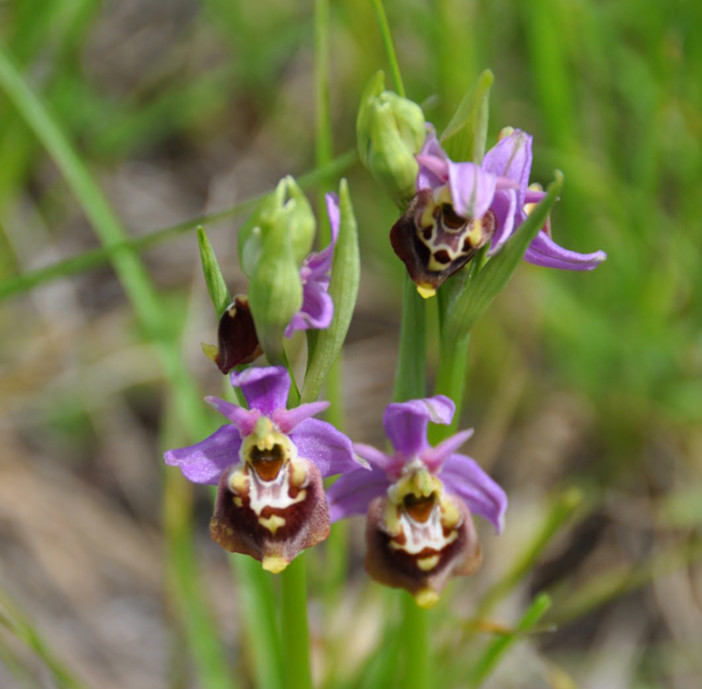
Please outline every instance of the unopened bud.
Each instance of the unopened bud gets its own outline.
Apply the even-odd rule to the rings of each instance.
[[[426,136],[425,122],[422,110],[417,104],[390,91],[384,91],[384,73],[378,72],[364,89],[357,119],[357,135],[360,159],[396,203],[404,208],[415,193],[416,178],[419,168],[414,156],[420,151]]]

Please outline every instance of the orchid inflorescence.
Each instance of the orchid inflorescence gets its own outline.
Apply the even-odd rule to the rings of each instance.
[[[501,532],[507,507],[505,491],[471,458],[458,452],[473,431],[438,434],[443,439],[433,446],[426,437],[430,423],[449,428],[460,400],[442,394],[395,400],[386,410],[382,422],[393,449],[389,452],[352,441],[330,423],[314,418],[330,405],[316,400],[319,388],[342,344],[355,301],[358,281],[357,245],[352,207],[344,181],[338,194],[327,194],[326,202],[331,232],[328,247],[312,252],[316,222],[310,206],[293,178],[285,178],[240,231],[239,252],[243,272],[249,277],[249,294],[230,297],[206,237],[201,243],[205,276],[219,318],[218,345],[203,348],[244,398],[239,405],[213,396],[205,399],[228,421],[201,443],[165,452],[165,463],[179,467],[189,481],[217,486],[215,508],[210,524],[211,537],[227,551],[249,555],[274,574],[283,570],[299,553],[327,539],[331,523],[357,515],[366,515],[366,570],[378,583],[407,590],[421,607],[434,604],[451,577],[471,574],[481,565],[482,554],[473,516],[479,515]],[[374,77],[364,92],[358,119],[359,152],[361,159],[400,208],[401,215],[390,231],[391,244],[421,296],[428,299],[442,289],[453,289],[449,302],[467,304],[465,311],[445,312],[445,322],[471,309],[471,299],[483,301],[473,310],[479,314],[508,280],[516,266],[506,258],[515,240],[526,241],[518,254],[535,265],[574,270],[592,270],[607,257],[601,251],[583,255],[560,247],[552,239],[548,210],[556,197],[529,182],[532,162],[532,137],[520,130],[507,128],[479,162],[453,162],[417,104],[384,89],[382,75]],[[320,331],[307,342],[310,353],[302,399],[289,371],[282,343],[297,331]],[[452,286],[450,281],[475,262],[477,267]],[[270,365],[245,368],[264,354]],[[323,478],[339,476],[325,491]]]

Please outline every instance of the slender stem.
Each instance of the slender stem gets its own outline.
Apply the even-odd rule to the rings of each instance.
[[[480,687],[497,665],[499,661],[517,640],[534,628],[551,606],[551,599],[546,593],[538,595],[522,617],[513,633],[500,636],[491,641],[487,648],[471,671],[469,679],[469,687]]]
[[[460,423],[461,409],[465,393],[466,375],[468,359],[468,354],[470,335],[459,341],[453,341],[442,337],[440,343],[438,369],[434,393],[445,395],[454,401],[456,409],[451,425],[432,425],[429,429],[429,439],[432,444],[436,444],[455,432]]]
[[[386,54],[388,58],[390,69],[397,93],[404,98],[405,91],[393,43],[392,38],[384,8],[381,0],[372,0],[372,4],[374,9],[379,26]]]
[[[403,305],[398,359],[393,397],[395,401],[403,401],[414,398],[424,397],[426,393],[425,373],[426,351],[426,308],[423,298],[418,294],[415,283],[405,274],[403,288]]]
[[[418,293],[412,280],[405,274],[403,293],[403,304],[399,351],[394,393],[394,401],[401,401],[423,397],[426,393],[425,371],[426,353],[426,309],[424,301]],[[405,651],[404,680],[402,686],[408,689],[426,689],[430,686],[429,679],[429,670],[430,660],[428,611],[419,608],[413,598],[402,592],[402,620],[401,633],[404,641],[402,645]]]
[[[323,166],[329,163],[332,157],[333,138],[329,104],[329,0],[315,0],[315,20],[314,24],[315,50],[315,109],[316,119],[315,153],[317,166]]]
[[[310,662],[309,631],[307,617],[307,599],[305,554],[301,553],[281,574],[281,626],[286,685],[287,689],[312,689]]]
[[[430,611],[419,607],[409,594],[402,592],[402,606],[405,661],[405,674],[404,681],[401,686],[405,689],[427,689],[431,686],[430,677],[430,631],[429,619]]]
[[[0,283],[0,300],[29,290],[43,283],[89,270],[114,260],[119,253],[126,251],[140,252],[163,243],[180,234],[194,230],[199,226],[243,214],[253,209],[268,192],[246,200],[226,210],[201,216],[172,226],[152,231],[138,237],[128,237],[104,247],[84,252],[57,262],[48,266],[7,278]],[[323,166],[315,169],[301,176],[297,181],[301,188],[306,189],[325,180],[339,175],[354,163],[357,157],[356,151],[348,151]]]
[[[233,555],[230,560],[237,577],[237,582],[242,585],[245,593],[238,598],[244,611],[245,636],[252,654],[255,685],[258,689],[284,689],[281,640],[278,631],[275,597],[270,574],[262,570],[258,562],[247,556]]]

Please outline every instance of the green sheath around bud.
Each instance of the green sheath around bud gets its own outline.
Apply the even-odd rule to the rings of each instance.
[[[394,201],[403,208],[414,195],[418,166],[415,156],[421,148],[426,136],[425,121],[421,108],[414,102],[384,89],[384,72],[378,72],[369,82],[363,91],[357,121],[357,134],[359,154],[363,163]]]
[[[270,223],[264,221],[261,225],[261,236],[263,240],[260,255],[250,280],[249,293],[249,303],[259,341],[270,363],[280,362],[283,352],[282,342],[285,329],[294,315],[302,306],[302,287],[299,271],[300,263],[294,254],[289,222],[283,222],[278,214],[277,220]]]
[[[312,248],[316,226],[314,215],[310,203],[292,176],[287,176],[280,181],[275,190],[264,199],[258,209],[239,230],[239,257],[243,272],[250,277],[255,273],[260,259],[263,258],[264,245],[267,241],[268,228],[286,228],[292,258],[299,267]]]

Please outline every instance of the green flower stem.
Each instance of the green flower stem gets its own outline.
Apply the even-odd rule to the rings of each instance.
[[[397,402],[426,396],[426,307],[412,280],[405,274],[403,288],[403,306],[399,350],[393,398]],[[402,686],[408,689],[425,689],[429,687],[429,669],[430,661],[428,613],[417,606],[412,598],[403,594],[402,607],[404,647],[406,651],[405,660],[405,680]],[[404,98],[405,91],[387,20],[381,0],[372,0],[397,93]]]
[[[316,130],[315,149],[317,166],[322,167],[328,164],[333,154],[333,134],[329,100],[329,0],[315,0],[315,86]],[[348,526],[345,520],[334,525],[326,543],[325,582],[325,597],[329,604],[330,609],[345,578],[347,567],[348,535]],[[325,419],[339,430],[344,430],[343,383],[342,361],[340,355],[332,364],[326,376],[325,397],[330,403],[330,407],[325,413]],[[318,235],[320,248],[327,246],[331,240],[331,228],[327,218],[324,191],[320,189],[318,201]]]
[[[233,555],[230,560],[238,585],[242,586],[244,593],[238,599],[244,611],[243,620],[245,627],[245,638],[252,657],[255,686],[259,689],[284,689],[288,685],[283,681],[282,648],[277,623],[274,589],[272,580],[273,576],[262,569],[260,563],[247,556]]]
[[[430,655],[430,611],[419,607],[412,596],[403,591],[401,594],[402,622],[401,632],[404,638],[403,650],[405,655],[404,680],[401,686],[405,689],[428,689],[432,684],[430,680],[431,668]]]
[[[423,299],[418,293],[412,280],[405,274],[404,281],[402,318],[399,351],[393,400],[399,402],[414,398],[424,397],[426,393],[425,371],[426,353],[426,307]],[[402,685],[406,689],[426,689],[430,686],[429,677],[430,656],[428,612],[418,607],[413,598],[403,592],[401,606],[403,619],[401,630],[404,642],[402,646],[405,650],[404,681]]]
[[[301,553],[280,575],[281,583],[281,629],[283,654],[286,682],[286,689],[312,689],[310,661],[309,633],[307,615],[307,598],[305,553]]]
[[[418,294],[416,286],[409,276],[405,274],[403,286],[403,303],[399,350],[393,398],[397,403],[408,399],[424,397],[426,393],[426,375],[425,371],[426,353],[426,307],[423,298]]]
[[[0,47],[0,85],[21,116],[50,154],[81,206],[103,246],[114,250],[111,259],[121,283],[131,302],[138,321],[152,342],[173,390],[174,407],[185,431],[194,438],[203,427],[209,426],[209,419],[199,401],[199,394],[193,382],[183,374],[185,370],[175,338],[157,293],[144,266],[132,249],[122,247],[126,239],[126,233],[98,186],[56,121],[25,82],[10,58]],[[182,530],[174,533],[169,568],[178,592],[174,599],[178,605],[203,686],[209,689],[221,689],[234,686],[214,622],[201,605],[196,611],[200,591],[193,585],[188,585],[184,574],[188,565],[187,557],[181,557],[187,533]],[[178,525],[182,516],[170,508],[167,524]],[[164,499],[169,500],[168,489]]]
[[[405,91],[400,71],[399,64],[395,52],[391,34],[382,2],[382,0],[372,0],[373,9],[374,9],[379,26],[386,54],[388,58],[391,73],[394,81],[397,94],[405,98]]]
[[[434,445],[456,432],[460,422],[462,402],[465,394],[465,390],[470,334],[459,340],[453,340],[442,338],[440,343],[438,369],[434,392],[445,395],[455,402],[456,410],[451,424],[447,426],[432,424],[429,429],[429,441]]]

